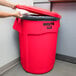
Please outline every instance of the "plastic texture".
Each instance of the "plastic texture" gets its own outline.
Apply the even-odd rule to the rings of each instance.
[[[58,29],[60,26],[60,20],[52,21],[36,21],[24,20],[17,18],[15,19],[17,20],[15,20],[13,28],[17,31],[19,32],[19,36],[20,52],[20,56],[22,67],[28,72],[36,74],[41,74],[46,73],[53,69],[53,68],[55,61],[56,49],[57,39]]]
[[[49,16],[45,16],[35,15],[27,15],[25,13],[21,19],[29,20],[38,21],[56,21],[60,19],[58,18]]]
[[[34,13],[41,15],[46,15],[54,17],[61,18],[61,17],[58,13],[49,11],[50,10],[43,9],[36,7],[23,5],[16,5],[16,8],[23,9],[28,11]]]

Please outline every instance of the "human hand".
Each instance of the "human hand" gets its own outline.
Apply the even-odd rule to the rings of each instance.
[[[20,18],[24,16],[19,12],[15,12],[12,14],[14,17],[17,17]]]
[[[16,4],[12,4],[9,6],[13,9],[16,9]]]

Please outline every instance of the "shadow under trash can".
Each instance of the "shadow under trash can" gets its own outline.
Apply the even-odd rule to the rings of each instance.
[[[16,18],[16,20],[15,20],[13,28],[17,31],[19,32],[19,36],[20,50],[20,58],[22,66],[24,69],[25,70],[28,72],[36,74],[41,74],[49,72],[51,69],[52,71],[53,65],[54,67],[56,52],[56,48],[57,40],[58,30],[60,26],[60,18],[52,16],[46,15],[22,15],[24,16],[20,19],[21,18]]]

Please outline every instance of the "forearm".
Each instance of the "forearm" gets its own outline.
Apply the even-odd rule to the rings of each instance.
[[[0,18],[9,17],[14,16],[14,13],[11,13],[0,11]]]
[[[11,8],[15,8],[15,4],[11,3],[6,0],[0,0],[0,5],[6,6]]]

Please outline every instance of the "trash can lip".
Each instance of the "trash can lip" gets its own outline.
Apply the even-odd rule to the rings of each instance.
[[[56,21],[60,19],[60,18],[50,16],[46,15],[34,15],[36,14],[29,15],[23,14],[23,17],[21,19],[27,20],[40,21]]]

